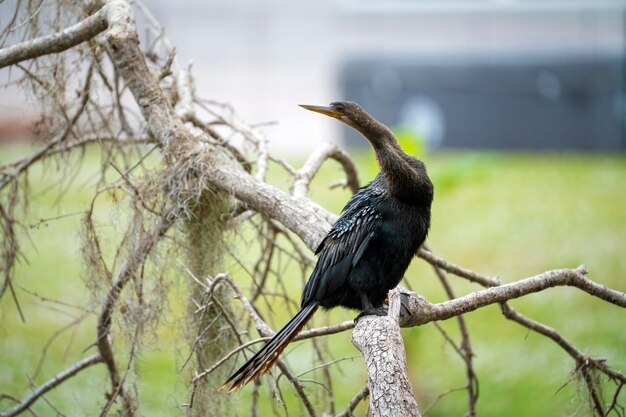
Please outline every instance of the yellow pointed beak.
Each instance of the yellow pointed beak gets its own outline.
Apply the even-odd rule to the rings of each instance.
[[[333,107],[329,106],[304,105],[299,105],[299,106],[305,109],[323,114],[332,117],[339,119],[341,118],[342,114],[335,110]]]

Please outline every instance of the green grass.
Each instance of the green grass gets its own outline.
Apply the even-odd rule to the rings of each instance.
[[[432,229],[427,243],[440,257],[509,282],[548,270],[585,264],[595,281],[626,292],[626,158],[622,155],[457,153],[438,153],[424,157],[436,187]],[[19,230],[24,255],[16,269],[17,293],[27,321],[23,324],[8,293],[0,302],[0,391],[22,398],[29,393],[31,377],[37,386],[64,368],[94,352],[94,314],[58,337],[50,346],[41,371],[33,377],[43,346],[51,335],[77,317],[78,309],[43,300],[36,295],[81,306],[89,299],[79,253],[79,216],[69,216],[28,228],[42,219],[83,211],[91,200],[99,156],[94,148],[86,154],[86,165],[59,198],[59,178],[67,178],[52,165],[29,173],[33,194],[27,215],[18,214],[25,228]],[[497,307],[489,307],[467,315],[475,356],[475,364],[481,385],[478,412],[480,416],[586,415],[575,383],[559,390],[569,379],[574,364],[556,345],[502,317]],[[618,370],[626,369],[625,311],[570,288],[555,288],[511,303],[518,310],[557,329],[583,351],[605,359]],[[185,355],[180,326],[185,304],[184,285],[171,288],[168,308],[158,329],[146,340],[131,379],[139,379],[139,398],[144,416],[182,415],[180,405],[188,400],[185,386],[189,374],[179,372]],[[419,403],[423,409],[441,393],[464,384],[463,365],[432,325],[403,330],[411,378]],[[109,388],[104,368],[98,364],[45,397],[67,416],[97,416],[104,401],[102,391]],[[346,333],[326,338],[336,358],[358,356],[332,367],[339,412],[367,379],[362,361]],[[342,176],[338,165],[330,161],[313,183],[312,198],[336,213],[350,196],[346,190],[328,191],[327,184]],[[411,287],[435,303],[446,298],[428,265],[416,259],[406,275]],[[105,195],[98,200],[98,223],[112,248],[126,202],[115,202]],[[440,400],[428,416],[464,415],[466,401],[464,392],[453,392]],[[288,348],[287,361],[298,370],[305,370],[312,354],[307,343]],[[362,183],[375,176],[375,165],[369,154],[356,154]],[[354,317],[353,312],[337,311],[316,317],[316,323],[333,323]],[[29,149],[1,148],[0,163],[13,160]],[[476,290],[477,286],[452,278],[457,295]],[[249,279],[235,263],[228,261],[227,270],[242,283]],[[249,388],[241,392],[239,415],[248,415]],[[56,414],[42,399],[33,408],[41,416]],[[296,299],[302,287],[299,280],[286,280]],[[263,416],[270,413],[268,390],[262,391]],[[459,337],[453,319],[443,324],[453,337]],[[287,397],[290,415],[301,415],[301,410]],[[285,177],[275,172],[272,182],[286,188]],[[243,248],[249,238],[244,232],[232,248]],[[274,323],[285,323],[289,314],[282,308]],[[10,400],[0,401],[0,410],[10,406]],[[295,269],[294,264],[284,272],[288,277]],[[122,347],[123,337],[114,339]]]

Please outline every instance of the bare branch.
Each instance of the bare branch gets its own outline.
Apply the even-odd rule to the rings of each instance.
[[[552,287],[559,286],[574,286],[592,295],[622,307],[626,307],[626,294],[605,287],[590,280],[583,275],[586,271],[583,266],[576,269],[563,269],[550,271],[512,283],[498,286],[475,292],[465,296],[434,305],[413,293],[410,298],[411,311],[416,313],[408,317],[404,317],[402,321],[403,326],[414,326],[437,320],[445,320],[458,315],[475,310],[490,304],[501,303]]]
[[[506,304],[501,304],[501,308],[503,315],[507,318],[524,326],[551,339],[567,352],[576,362],[578,366],[584,365],[593,367],[604,373],[610,378],[619,381],[623,384],[626,384],[626,378],[623,374],[608,367],[603,360],[594,359],[585,354],[578,349],[569,341],[554,329],[531,319],[519,313]]]
[[[222,281],[227,282],[236,294],[238,299],[240,300],[244,308],[253,319],[257,329],[262,336],[267,337],[272,337],[275,333],[259,315],[254,308],[243,294],[232,278],[226,274],[220,274],[215,277],[209,290],[209,294],[213,292],[215,287]]]
[[[457,276],[467,279],[472,282],[477,283],[485,287],[488,287],[500,285],[499,279],[482,275],[470,270],[451,263],[442,258],[440,258],[431,253],[428,249],[421,247],[416,255],[432,265],[442,269]]]
[[[335,417],[353,417],[353,412],[356,408],[360,402],[369,396],[369,388],[367,384],[353,397],[345,410],[341,413]]]
[[[354,194],[359,189],[359,181],[357,172],[353,162],[349,156],[335,144],[329,143],[325,143],[320,146],[311,154],[306,162],[300,170],[296,174],[293,187],[293,194],[297,197],[304,197],[307,195],[310,183],[319,170],[326,159],[333,159],[340,163],[344,169],[346,174],[346,183]]]
[[[149,144],[152,141],[148,138],[118,138],[98,136],[93,135],[78,139],[69,141],[64,141],[65,136],[61,135],[40,148],[41,149],[27,157],[0,168],[4,170],[0,179],[0,190],[6,186],[11,181],[15,179],[26,171],[37,162],[55,155],[68,152],[74,149],[94,143],[112,143],[116,146]]]
[[[253,209],[284,224],[289,230],[297,234],[310,249],[316,247],[330,228],[329,222],[324,218],[309,204],[301,199],[296,198],[276,188],[256,180],[239,168],[221,163],[208,173],[213,184],[224,191],[230,193]]]
[[[35,39],[5,48],[0,50],[0,68],[15,64],[25,60],[64,51],[91,39],[103,31],[107,28],[106,11],[101,10],[74,25],[54,34]]]
[[[295,389],[298,395],[302,401],[310,417],[315,417],[316,415],[315,411],[311,403],[306,394],[302,385],[298,379],[288,368],[283,361],[279,359],[275,362],[283,374],[291,383]]]
[[[232,115],[224,120],[236,131],[242,134],[246,138],[255,144],[259,153],[257,161],[257,170],[254,177],[259,181],[264,181],[268,169],[269,153],[267,139],[260,131],[252,127],[232,114]]]
[[[17,415],[28,409],[36,400],[40,398],[46,393],[77,374],[84,369],[103,361],[102,357],[98,354],[96,354],[88,357],[56,375],[51,379],[42,385],[35,389],[31,395],[12,408],[0,413],[0,417],[12,417]]]
[[[433,305],[422,297],[414,293],[409,294],[408,306],[409,314],[400,317],[400,326],[405,327],[420,325],[433,321],[446,320],[491,304],[500,303],[532,293],[556,286],[574,286],[590,294],[622,307],[626,307],[626,294],[602,286],[585,277],[586,271],[582,266],[577,269],[567,269],[551,271],[512,283],[489,288],[458,298]],[[416,407],[408,400],[401,399],[413,398],[412,392],[400,354],[404,354],[403,348],[396,350],[402,343],[398,327],[390,316],[380,317],[365,316],[359,320],[353,332],[353,342],[362,352],[367,363],[369,384],[372,395],[372,410],[375,416],[379,412],[388,412],[396,407],[407,407],[395,415],[419,415]],[[510,313],[511,317],[552,338],[563,347],[576,359],[579,365],[586,365],[591,359],[583,355],[561,336],[552,329],[538,323],[532,323]],[[598,369],[607,368],[606,375],[623,382],[623,375],[607,367],[599,360],[592,365]],[[473,370],[468,366],[468,384],[474,384]],[[474,396],[470,400],[470,414],[476,401]],[[590,389],[591,396],[595,395],[595,391]],[[594,403],[599,401],[596,395]],[[380,377],[381,372],[385,377]]]
[[[462,339],[461,345],[458,351],[465,365],[467,382],[466,386],[468,399],[468,413],[467,417],[474,417],[476,414],[476,403],[478,399],[479,383],[473,367],[473,355],[469,333],[463,314],[456,317]],[[448,281],[445,271],[437,266],[432,266],[441,283],[447,295],[451,299],[456,298],[453,290]]]
[[[339,333],[354,328],[355,324],[353,320],[350,320],[336,325],[317,328],[302,331],[292,340],[296,341],[311,338]]]
[[[549,338],[562,348],[575,360],[577,367],[590,367],[598,370],[614,381],[619,381],[616,391],[621,388],[621,384],[626,383],[626,377],[621,373],[611,368],[602,360],[594,359],[583,353],[557,331],[550,327],[531,319],[516,311],[505,302],[500,305],[503,316],[529,329]],[[442,268],[456,275],[488,287],[499,285],[499,280],[479,274],[465,268],[455,265],[435,256],[425,248],[421,248],[418,255],[436,268]],[[575,286],[590,294],[623,307],[624,294],[607,288],[590,280],[585,277],[586,271],[583,267],[579,267],[573,283],[568,285]],[[596,410],[603,409],[597,407],[597,397],[594,386],[589,384],[587,377],[586,382],[592,398]]]
[[[398,324],[391,316],[378,317],[374,316],[364,316],[358,320],[352,336],[353,343],[363,354],[367,367],[371,409],[373,417],[392,415],[393,416],[421,416],[418,406],[415,400],[411,386],[407,376],[405,351]]]
[[[308,204],[260,181],[264,176],[263,151],[258,163],[256,178],[252,177],[228,156],[228,152],[222,147],[199,142],[186,130],[166,99],[158,84],[157,79],[148,69],[139,48],[132,12],[126,3],[121,1],[112,1],[106,9],[110,27],[106,34],[114,63],[126,81],[141,109],[151,132],[165,147],[165,158],[176,160],[195,157],[199,162],[207,179],[224,192],[231,194],[249,207],[281,222],[301,237],[309,247],[314,247],[320,242],[330,226],[324,218]],[[230,120],[236,130],[251,137],[261,144],[265,142],[265,137],[258,137],[258,132],[252,130],[246,125],[235,120]]]

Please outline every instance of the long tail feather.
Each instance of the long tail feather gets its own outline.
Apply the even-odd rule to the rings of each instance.
[[[277,360],[279,355],[302,328],[318,308],[318,303],[312,303],[302,308],[270,341],[239,369],[229,377],[227,381],[220,387],[220,390],[231,384],[227,391],[230,392],[245,385],[252,380],[266,372]]]

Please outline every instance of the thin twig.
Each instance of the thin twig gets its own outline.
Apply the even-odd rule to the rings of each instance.
[[[442,269],[457,276],[467,279],[472,282],[477,283],[485,287],[488,287],[500,285],[499,279],[482,275],[463,267],[456,265],[436,256],[423,247],[418,250],[417,256],[423,259],[432,265]]]
[[[478,399],[479,391],[479,382],[473,367],[473,355],[469,333],[463,314],[456,317],[462,339],[459,352],[465,365],[467,382],[466,386],[468,399],[468,417],[474,417],[476,414],[476,403]],[[443,269],[433,264],[433,268],[443,287],[449,299],[454,299],[456,296],[451,286]]]
[[[369,396],[369,388],[366,384],[351,400],[346,409],[335,417],[353,417],[353,412],[356,408],[360,402]]]
[[[13,64],[29,59],[64,51],[72,47],[91,39],[107,28],[106,12],[103,9],[76,24],[52,35],[45,36],[5,48],[0,50],[0,69]]]
[[[290,381],[304,405],[310,416],[311,417],[315,417],[316,413],[311,403],[306,394],[302,385],[298,379],[289,369],[283,361],[279,359],[275,362],[284,376]]]
[[[296,174],[294,178],[293,191],[294,196],[299,197],[305,197],[308,192],[310,183],[321,167],[325,160],[330,159],[334,159],[342,165],[346,174],[346,183],[354,194],[359,188],[359,181],[357,172],[354,163],[347,153],[341,149],[336,144],[328,143],[324,143],[315,150],[309,157],[301,169]]]

